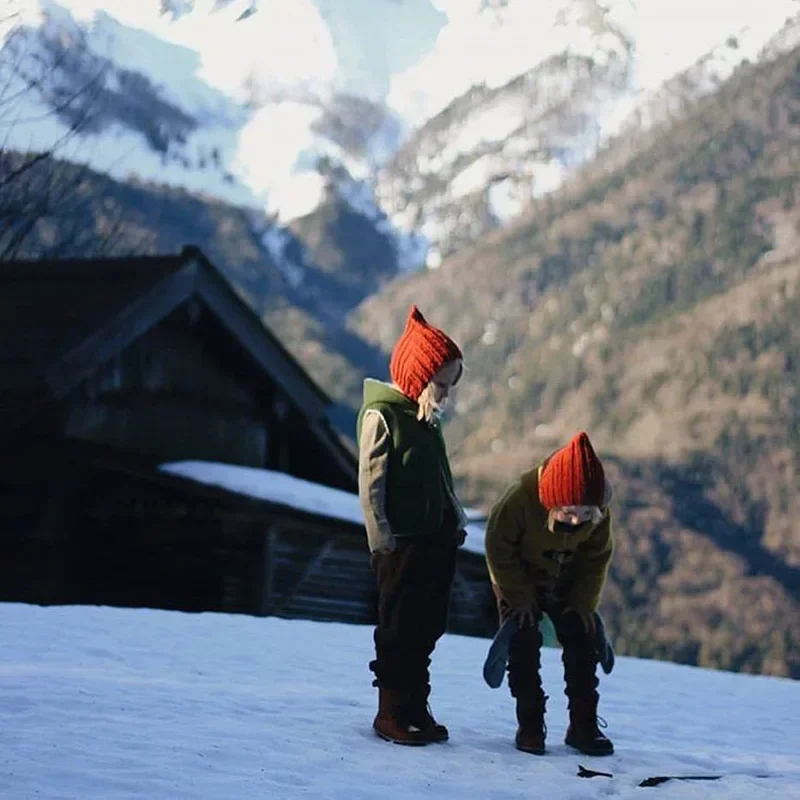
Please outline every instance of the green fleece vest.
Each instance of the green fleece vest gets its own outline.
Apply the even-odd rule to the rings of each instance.
[[[452,478],[443,437],[438,424],[432,425],[417,419],[418,405],[386,383],[368,379],[364,382],[364,397],[357,421],[357,435],[360,442],[363,417],[368,410],[377,410],[382,414],[388,426],[390,437],[386,490],[386,515],[395,536],[419,536],[437,533],[441,528],[450,496],[455,497]]]

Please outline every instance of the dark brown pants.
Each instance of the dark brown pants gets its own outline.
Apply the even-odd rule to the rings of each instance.
[[[562,647],[562,660],[564,668],[565,694],[571,699],[597,699],[598,680],[596,675],[597,653],[593,637],[586,631],[578,614],[567,610],[565,600],[552,595],[537,597],[540,614],[545,613],[550,617],[557,637]],[[511,694],[516,698],[541,692],[540,658],[543,639],[538,625],[522,627],[512,638],[509,652],[508,681]],[[498,606],[501,622],[507,618],[510,609],[503,599],[498,597]]]
[[[430,657],[438,640],[446,630],[452,584],[455,571],[457,546],[454,533],[442,533],[431,536],[409,537],[397,540],[397,548],[393,553],[373,555],[372,562],[378,585],[378,623],[374,632],[376,658],[370,664],[377,685],[397,691],[420,693],[428,691]]]

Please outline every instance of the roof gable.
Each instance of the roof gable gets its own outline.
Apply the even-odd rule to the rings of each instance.
[[[285,390],[348,473],[354,470],[353,456],[342,447],[326,416],[331,399],[316,385],[299,364],[238,295],[227,280],[196,247],[186,247],[178,256],[0,263],[0,406],[3,410],[1,427],[12,430],[31,418],[48,402],[65,396],[103,364],[114,357],[185,302],[197,297],[249,354],[257,365]]]

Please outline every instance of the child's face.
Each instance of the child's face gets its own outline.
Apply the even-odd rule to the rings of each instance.
[[[435,399],[437,403],[441,403],[448,398],[451,388],[457,384],[461,376],[462,370],[461,360],[446,363],[433,377],[432,382],[434,389]]]
[[[576,527],[585,523],[591,520],[597,510],[595,506],[564,506],[552,510],[552,518],[557,522]]]

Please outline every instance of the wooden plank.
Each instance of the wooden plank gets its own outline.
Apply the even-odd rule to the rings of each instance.
[[[189,297],[195,286],[197,267],[192,261],[180,270],[159,283],[151,290],[139,298],[115,317],[109,324],[94,332],[84,341],[47,370],[46,379],[50,391],[57,397],[65,395],[96,368],[117,354],[165,317]]]
[[[259,319],[253,310],[238,297],[224,278],[211,265],[205,264],[198,271],[197,288],[200,295],[207,305],[235,338],[240,342],[265,372],[278,382],[291,399],[312,421],[324,415],[331,400],[308,376],[302,368]]]
[[[309,560],[292,587],[288,589],[281,600],[280,607],[285,607],[290,604],[295,594],[302,586],[305,581],[317,570],[334,546],[333,540],[327,540],[319,549],[315,555]]]
[[[266,616],[272,613],[274,604],[274,588],[275,560],[279,530],[277,524],[272,524],[263,532],[262,555],[261,598],[259,612],[260,616]]]

